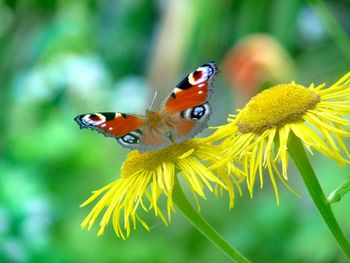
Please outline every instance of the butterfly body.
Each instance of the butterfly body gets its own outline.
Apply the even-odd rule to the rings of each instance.
[[[142,152],[147,151],[159,150],[174,143],[179,143],[194,136],[207,126],[207,122],[211,112],[210,106],[208,101],[212,92],[212,83],[214,76],[219,72],[214,62],[202,65],[182,80],[164,102],[158,111],[147,110],[145,116],[141,115],[107,112],[86,114],[78,115],[75,120],[81,128],[91,128],[110,137],[115,137],[120,144],[131,149],[136,149]]]

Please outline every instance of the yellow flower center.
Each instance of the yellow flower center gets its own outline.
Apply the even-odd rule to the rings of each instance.
[[[132,151],[128,154],[127,159],[123,164],[121,168],[121,177],[125,178],[138,172],[142,170],[155,170],[164,163],[170,162],[174,162],[180,157],[186,153],[192,150],[197,148],[197,144],[196,140],[189,140],[179,144],[174,144],[158,151],[156,151],[141,153],[136,150]]]
[[[255,132],[260,133],[268,129],[275,127],[280,127],[285,124],[302,120],[302,115],[308,110],[314,108],[316,104],[320,101],[320,96],[314,91],[292,82],[291,84],[284,84],[276,86],[264,91],[251,99],[240,113],[240,117],[237,126],[238,124],[239,131],[243,133]]]

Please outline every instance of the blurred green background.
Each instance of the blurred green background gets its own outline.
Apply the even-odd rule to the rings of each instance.
[[[283,81],[294,80],[302,84],[333,82],[350,70],[350,50],[346,36],[350,31],[350,2],[346,0],[325,1],[326,10],[315,1],[287,0],[172,0],[75,0],[25,0],[0,0],[0,143],[0,262],[230,262],[227,258],[188,223],[178,212],[169,227],[164,226],[151,213],[143,215],[152,228],[150,234],[140,226],[127,241],[117,239],[110,226],[100,238],[96,238],[98,223],[91,232],[81,230],[79,226],[91,207],[80,209],[79,205],[95,190],[118,178],[120,166],[128,152],[114,140],[86,130],[79,130],[73,119],[77,114],[100,111],[145,112],[156,89],[159,94],[156,104],[160,102],[185,75],[206,61],[215,60],[223,72],[217,77],[213,102],[214,112],[210,121],[211,125],[224,124],[228,114],[245,102],[261,88]],[[227,196],[217,200],[208,192],[208,201],[201,201],[202,213],[215,228],[231,243],[254,262],[346,262],[313,206],[297,173],[291,166],[289,177],[291,186],[303,196],[300,200],[280,185],[281,204],[277,207],[271,186],[267,182],[263,190],[257,189],[253,200],[249,198],[245,189],[242,198],[237,197],[235,209],[229,211]],[[349,167],[340,167],[316,153],[312,159],[326,193],[329,193],[341,183],[349,173]],[[340,223],[350,239],[349,195],[333,206]],[[336,20],[328,19],[327,12],[333,15]],[[334,21],[340,24],[341,30],[334,25]]]

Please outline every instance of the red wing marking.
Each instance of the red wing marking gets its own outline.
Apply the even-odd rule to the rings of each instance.
[[[106,125],[100,124],[98,127],[107,133],[118,137],[122,136],[141,127],[144,123],[144,120],[139,117],[131,115],[127,115],[126,119],[120,115],[120,116],[115,118],[115,119],[105,122]]]
[[[199,85],[195,85],[197,86],[194,86],[189,89],[184,90],[176,89],[176,93],[174,92],[175,96],[170,96],[169,98],[166,102],[163,109],[169,113],[181,112],[184,111],[189,108],[196,107],[194,106],[200,105],[206,102],[208,98],[208,88],[206,85],[199,87]]]

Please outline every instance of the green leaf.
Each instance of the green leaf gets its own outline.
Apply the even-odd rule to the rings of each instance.
[[[329,203],[332,203],[339,202],[345,194],[346,195],[350,190],[350,175],[340,186],[330,193],[327,199]]]

